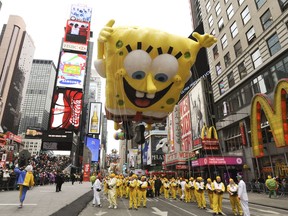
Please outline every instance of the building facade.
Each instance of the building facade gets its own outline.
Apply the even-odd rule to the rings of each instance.
[[[287,37],[288,31],[288,1],[279,0],[277,1],[257,0],[253,1],[238,0],[232,1],[231,0],[217,1],[208,0],[200,2],[203,19],[205,32],[215,35],[219,39],[215,45],[208,49],[209,63],[211,70],[212,84],[216,113],[217,129],[221,146],[222,154],[231,156],[244,155],[244,160],[243,171],[248,180],[261,177],[265,178],[268,174],[282,177],[286,175],[285,170],[288,164],[288,148],[277,149],[266,117],[263,113],[261,119],[262,123],[261,125],[263,137],[265,153],[263,157],[255,157],[252,153],[252,145],[250,135],[250,124],[251,102],[253,96],[259,93],[265,94],[273,100],[274,89],[280,79],[288,77],[288,41]]]
[[[34,59],[32,65],[26,91],[26,94],[24,98],[24,101],[21,107],[21,118],[18,133],[19,134],[26,132],[26,129],[30,127],[42,128],[43,131],[48,129],[49,116],[52,98],[54,83],[56,75],[56,69],[55,65],[53,61],[49,60]]]
[[[17,135],[20,117],[20,110],[22,99],[24,95],[25,82],[27,82],[26,78],[29,74],[31,67],[35,49],[33,41],[26,31],[26,26],[22,18],[18,16],[10,15],[8,21],[8,23],[3,26],[0,42],[0,95],[1,99],[0,118],[0,123],[4,131],[10,131]]]

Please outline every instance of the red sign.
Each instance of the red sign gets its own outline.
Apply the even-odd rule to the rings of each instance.
[[[88,164],[84,164],[84,170],[83,177],[83,181],[90,181],[90,164],[86,163]]]
[[[54,94],[52,105],[52,112],[50,124],[51,129],[58,129],[77,130],[79,129],[80,121],[80,117],[82,110],[82,99],[83,93],[79,91],[73,90],[66,90],[63,92],[59,92]]]
[[[239,127],[240,127],[240,131],[242,140],[242,144],[245,145],[247,145],[247,141],[245,131],[245,127],[243,122],[240,122]]]
[[[188,158],[190,158],[195,157],[195,153],[193,152],[179,152],[175,153],[165,154],[165,163],[166,165],[171,164],[185,164]]]
[[[183,169],[184,170],[188,169],[188,166],[186,165],[176,165],[176,169]]]
[[[181,131],[182,149],[184,151],[192,150],[192,136],[191,117],[189,101],[189,99],[187,96],[183,98],[183,100],[179,103],[180,113],[180,117]]]
[[[21,143],[22,142],[22,138],[21,137],[16,135],[11,132],[7,131],[9,132],[6,132],[6,138],[14,141],[18,143]]]
[[[219,150],[219,141],[218,139],[214,139],[204,138],[203,140],[202,138],[202,143],[204,151],[205,150]]]

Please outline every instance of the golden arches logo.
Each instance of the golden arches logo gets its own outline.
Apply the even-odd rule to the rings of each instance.
[[[214,126],[210,127],[208,127],[205,125],[202,129],[201,133],[201,137],[202,147],[204,150],[219,150],[219,143],[217,131],[215,127]]]
[[[288,127],[286,111],[287,110],[286,103],[286,96],[288,93],[288,79],[280,79],[275,89],[274,96],[274,102],[273,106],[266,94],[257,94],[253,97],[251,105],[251,135],[252,147],[253,153],[255,157],[259,157],[264,156],[263,144],[263,140],[261,126],[261,111],[263,111],[270,125],[271,131],[272,132],[276,147],[284,147],[288,145]]]
[[[217,139],[218,141],[218,136],[216,128],[213,126],[209,127],[205,125],[204,125],[201,131],[201,138],[202,140],[206,138],[207,139]]]

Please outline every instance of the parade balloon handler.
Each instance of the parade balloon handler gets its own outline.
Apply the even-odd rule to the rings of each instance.
[[[27,194],[28,189],[34,186],[34,180],[33,169],[32,165],[28,165],[24,170],[19,169],[17,164],[15,169],[14,170],[14,171],[18,177],[17,182],[18,186],[19,184],[19,189],[20,195],[19,193],[20,203],[19,208],[21,208],[23,207],[23,203],[26,197],[26,192]]]

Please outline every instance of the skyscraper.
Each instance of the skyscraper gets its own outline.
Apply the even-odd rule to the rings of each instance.
[[[33,41],[26,31],[26,26],[22,18],[14,15],[9,15],[8,23],[3,26],[0,42],[0,95],[1,99],[0,116],[0,124],[5,131],[10,131],[17,135],[20,116],[20,108],[23,95],[23,90],[25,86],[25,79],[29,74],[31,67],[35,49]]]
[[[27,86],[26,94],[22,105],[21,112],[21,118],[18,132],[19,134],[25,132],[27,128],[32,127],[43,128],[41,129],[47,130],[48,128],[49,116],[52,98],[54,83],[56,75],[56,68],[54,62],[50,60],[46,60],[34,59],[33,62]]]

